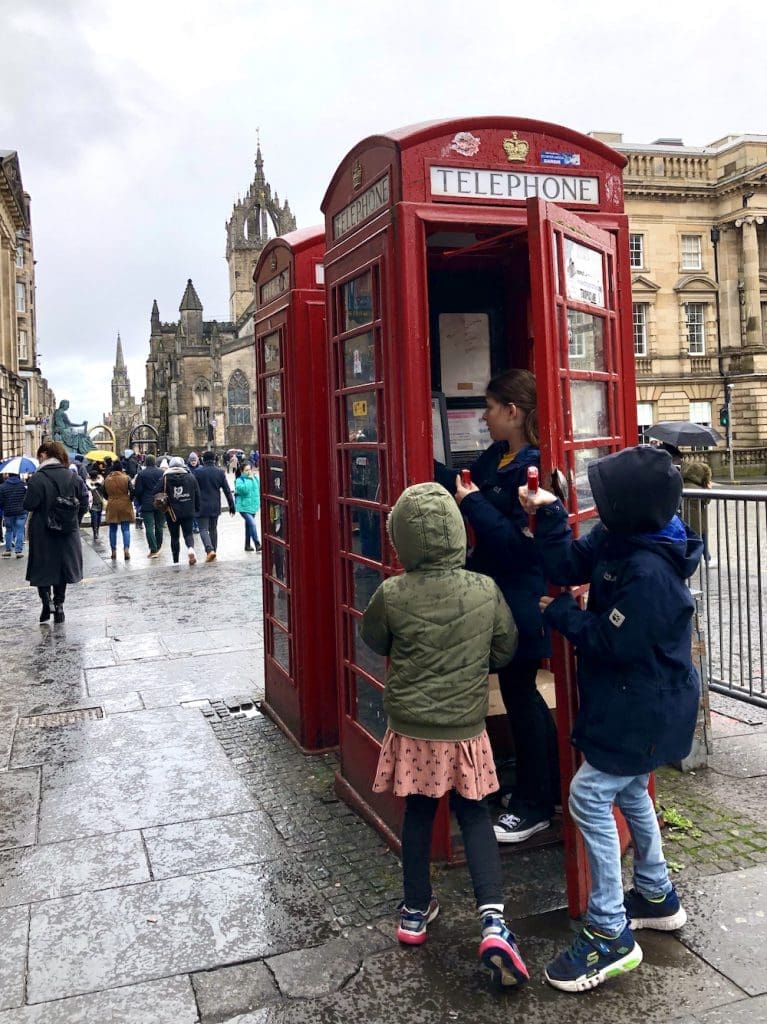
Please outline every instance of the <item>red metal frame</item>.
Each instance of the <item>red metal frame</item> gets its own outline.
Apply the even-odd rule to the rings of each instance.
[[[347,422],[341,423],[344,393],[340,383],[340,296],[346,283],[374,262],[379,268],[381,286],[376,327],[380,334],[380,364],[375,375],[386,432],[385,442],[377,444],[387,491],[375,508],[384,516],[403,487],[432,477],[431,386],[426,231],[436,225],[459,231],[497,229],[499,234],[527,230],[530,258],[530,295],[535,341],[532,356],[539,381],[539,420],[545,427],[542,448],[543,482],[552,465],[572,466],[577,453],[596,444],[567,433],[562,395],[577,380],[607,386],[608,432],[603,445],[613,451],[636,437],[627,220],[622,210],[622,168],[626,160],[597,141],[554,125],[514,118],[482,118],[428,124],[364,140],[349,153],[336,171],[323,202],[327,241],[326,268],[333,400],[334,500],[341,510],[348,503],[343,492]],[[350,536],[337,530],[334,563],[336,595],[336,637],[341,679],[339,693],[341,767],[337,790],[396,846],[401,813],[398,800],[370,792],[379,746],[375,737],[354,718],[352,675],[356,670],[350,656],[349,570]],[[510,174],[537,190],[545,175],[564,173],[597,179],[600,204],[573,204],[578,213],[537,200],[506,198],[491,202],[479,196],[432,196],[429,169],[434,166],[463,169],[467,188],[481,179],[474,172],[497,174],[497,181],[511,183]],[[571,238],[603,255],[606,310],[599,311],[558,294],[553,261],[557,253],[560,280],[565,281],[561,240]],[[583,371],[561,365],[568,311],[598,316],[604,321],[608,361],[604,367]],[[560,739],[565,789],[576,766],[568,735],[577,706],[573,658],[562,644],[554,657]],[[585,859],[571,822],[566,818],[567,875],[571,911],[578,914],[585,906],[587,883]],[[448,860],[452,855],[446,804],[435,826],[433,855]],[[382,577],[399,570],[384,540],[377,565]],[[571,509],[576,532],[589,515],[576,504]],[[571,159],[571,169],[553,171],[547,158]],[[522,151],[514,148],[519,137],[528,147],[525,158],[509,167]],[[455,147],[470,143],[462,156]]]
[[[255,318],[255,333],[259,420],[258,425],[262,506],[265,697],[262,708],[303,752],[316,752],[337,746],[337,682],[332,594],[333,564],[329,540],[332,533],[327,466],[330,460],[324,289],[319,279],[325,249],[323,229],[313,228],[290,233],[267,244],[253,273],[259,305]],[[266,363],[265,342],[274,337],[279,343],[274,362]]]

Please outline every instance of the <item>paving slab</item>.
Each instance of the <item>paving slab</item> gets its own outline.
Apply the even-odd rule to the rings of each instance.
[[[212,683],[207,679],[172,685],[153,686],[149,688],[141,688],[140,696],[145,707],[150,710],[167,707],[177,706],[183,702],[197,700],[205,700],[210,701],[220,699],[227,694],[225,690],[218,689],[216,682]]]
[[[0,935],[2,939],[2,956],[0,956],[0,1010],[21,1005],[24,1001],[25,981],[25,971],[27,955],[27,943],[29,923],[29,910],[26,906],[0,910]]]
[[[761,996],[751,999],[746,999],[710,1010],[703,1014],[678,1018],[673,1018],[672,1024],[767,1024],[767,996]]]
[[[196,872],[274,860],[285,857],[288,848],[274,829],[267,815],[256,812],[218,817],[203,821],[186,822],[143,830],[143,834],[154,878],[158,879]]]
[[[196,758],[184,750],[160,745],[155,749],[146,749],[134,760],[111,757],[44,766],[40,815],[39,842],[47,843],[223,815],[258,809],[255,800],[221,751],[202,748]]]
[[[767,945],[767,864],[706,878],[705,884],[690,884],[683,888],[684,903],[688,914],[688,923],[680,934],[682,942],[702,959],[750,995],[767,994],[767,963],[763,954]]]
[[[134,661],[167,657],[168,650],[160,635],[142,634],[137,636],[123,635],[113,635],[113,650],[119,662]]]
[[[27,1001],[34,1003],[172,975],[203,970],[272,955],[299,946],[317,944],[327,939],[331,931],[329,910],[294,864],[283,863],[277,868],[273,865],[229,869],[50,901],[31,907]]]
[[[263,669],[251,652],[231,652],[224,657],[217,653],[161,660],[148,660],[138,664],[127,663],[114,668],[88,670],[86,674],[88,691],[92,696],[129,690],[151,689],[153,684],[160,686],[207,683],[212,694],[247,689],[247,683],[258,678]]]
[[[355,948],[342,936],[318,946],[295,950],[270,958],[265,962],[273,974],[282,995],[288,998],[309,999],[336,991],[358,972],[361,960]]]
[[[14,675],[0,679],[0,706],[6,711],[14,711],[20,716],[40,714],[83,705],[84,702],[92,705],[95,701],[86,701],[87,695],[84,673],[78,673],[73,680],[53,683],[39,684],[32,680]]]
[[[263,961],[255,961],[191,975],[202,1024],[217,1024],[229,1020],[236,1015],[242,1015],[270,1003],[280,1000],[281,996],[273,975]]]
[[[196,1024],[198,1017],[194,995],[188,977],[165,979],[51,1002],[43,1005],[27,1006],[0,1014],[0,1024],[113,1024]]]
[[[16,710],[0,710],[0,771],[6,769],[9,763],[12,745],[14,731],[18,714]]]
[[[32,845],[36,840],[38,808],[40,797],[40,771],[36,768],[18,770],[11,770],[0,773],[0,850]]]
[[[72,894],[149,881],[149,870],[140,832],[134,831],[119,834],[25,848],[0,854],[0,906],[15,906]]]
[[[253,631],[262,632],[262,621],[243,622],[239,626],[182,633],[170,635],[165,638],[165,644],[168,650],[175,654],[202,653],[219,651],[244,650],[249,651],[253,648]]]
[[[742,778],[752,778],[767,776],[767,743],[762,733],[747,735],[740,735],[717,739],[713,753],[709,758],[709,768],[724,775]]]
[[[16,732],[11,759],[11,767],[90,760],[100,757],[128,758],[153,749],[171,749],[179,755],[184,752],[195,760],[207,752],[218,751],[218,745],[203,717],[197,712],[176,707],[141,712],[128,716],[105,718],[49,728],[19,728]],[[92,700],[91,706],[100,706],[98,700]]]

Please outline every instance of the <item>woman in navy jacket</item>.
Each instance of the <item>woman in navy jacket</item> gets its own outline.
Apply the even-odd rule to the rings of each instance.
[[[535,686],[540,660],[551,652],[538,603],[546,588],[543,574],[518,496],[518,488],[526,484],[528,466],[539,467],[538,433],[535,378],[529,371],[512,369],[494,377],[487,386],[485,418],[493,443],[471,467],[472,484],[465,488],[453,472],[442,466],[437,476],[455,495],[462,513],[474,531],[475,542],[466,567],[494,578],[509,605],[520,633],[517,654],[510,664],[499,671],[499,683],[515,745],[517,765],[517,781],[507,814],[502,815],[495,827],[496,838],[503,843],[520,842],[548,826],[559,798],[560,786],[556,730],[549,709]]]

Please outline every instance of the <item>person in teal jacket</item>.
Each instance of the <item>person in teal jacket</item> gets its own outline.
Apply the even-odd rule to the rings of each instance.
[[[260,481],[258,476],[253,470],[250,463],[245,463],[241,476],[235,482],[235,509],[243,518],[245,522],[245,551],[261,552],[261,544],[259,538],[256,518],[260,512]]]

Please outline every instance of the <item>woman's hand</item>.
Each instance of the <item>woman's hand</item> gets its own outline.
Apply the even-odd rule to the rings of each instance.
[[[551,492],[539,487],[537,491],[533,492],[529,492],[527,486],[522,485],[518,491],[520,503],[527,514],[534,514],[539,507],[555,503],[558,499],[556,495]]]
[[[539,600],[539,608],[541,612],[544,612],[549,605],[554,601],[554,598],[547,596],[542,596]]]
[[[459,473],[456,477],[456,490],[455,497],[458,504],[460,505],[463,499],[470,493],[479,491],[479,489],[473,481],[466,485],[463,484]]]

